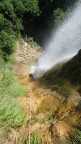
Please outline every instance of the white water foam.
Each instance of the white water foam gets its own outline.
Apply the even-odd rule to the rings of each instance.
[[[72,14],[69,15],[69,17],[67,17],[62,25],[58,28],[56,32],[54,31],[51,38],[47,43],[45,47],[45,48],[44,52],[43,52],[41,57],[39,58],[37,63],[35,67],[34,66],[34,70],[33,74],[35,78],[39,78],[40,77],[46,72],[54,67],[55,65],[71,58],[78,52],[81,47],[81,3],[78,3],[78,4],[74,10],[73,10]]]

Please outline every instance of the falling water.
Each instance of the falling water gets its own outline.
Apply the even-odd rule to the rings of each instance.
[[[51,69],[57,64],[62,62],[71,58],[75,55],[76,55],[76,54],[81,47],[81,3],[79,3],[73,11],[72,14],[69,15],[69,17],[67,17],[62,25],[62,26],[59,27],[56,31],[56,32],[54,31],[51,38],[48,42],[45,47],[45,49],[42,55],[38,60],[38,61],[33,70],[33,75],[35,78],[39,78],[40,77],[46,72]]]

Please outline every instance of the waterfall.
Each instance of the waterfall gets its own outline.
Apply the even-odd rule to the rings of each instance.
[[[32,73],[34,77],[34,78],[38,78],[40,77],[46,72],[53,68],[56,64],[61,63],[66,60],[66,61],[73,57],[78,52],[81,47],[81,3],[78,3],[76,7],[77,8],[74,8],[72,12],[64,21],[62,25],[58,27],[56,31],[53,30],[52,36],[51,36],[50,40],[46,43],[44,52],[42,53],[41,58],[40,56],[37,63],[33,68],[33,73]]]

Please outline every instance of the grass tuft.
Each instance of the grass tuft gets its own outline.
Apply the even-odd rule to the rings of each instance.
[[[31,136],[26,138],[26,137],[20,142],[17,144],[30,144],[28,143],[33,144],[42,144],[42,140],[40,136],[38,134],[34,133],[32,133]]]
[[[4,67],[0,65],[1,69],[0,70],[0,127],[5,126],[3,125],[10,127],[16,127],[20,126],[24,123],[25,119],[25,114],[21,107],[20,106],[17,100],[17,97],[22,96],[26,95],[25,94],[25,89],[18,81],[16,77],[12,71],[9,67],[8,65],[4,65]]]

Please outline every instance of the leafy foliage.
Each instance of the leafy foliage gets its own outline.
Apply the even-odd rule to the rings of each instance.
[[[0,49],[1,49],[3,53],[3,57],[4,56],[8,55],[12,53],[15,46],[15,36],[12,34],[5,31],[1,31],[0,34]]]
[[[5,56],[11,54],[13,51],[13,47],[15,47],[15,44],[13,44],[15,40],[15,37],[18,37],[21,32],[24,33],[26,33],[22,31],[26,31],[27,34],[30,33],[30,36],[35,36],[34,34],[38,27],[38,30],[42,29],[46,29],[46,27],[49,29],[51,27],[55,24],[59,24],[59,22],[63,20],[65,13],[65,9],[67,9],[67,5],[71,5],[76,0],[72,1],[68,0],[69,1],[61,0],[46,0],[48,1],[40,0],[41,1],[37,0],[1,0],[0,3],[0,46],[0,52],[1,50],[3,54],[4,52],[5,54]],[[26,24],[26,28],[25,30],[25,26]],[[43,20],[43,25],[42,23]],[[7,41],[6,43],[4,42]],[[39,27],[37,26],[39,25]],[[2,40],[2,44],[1,42]],[[3,55],[4,58],[4,54]],[[45,28],[42,28],[43,27]]]
[[[25,90],[18,82],[12,71],[10,70],[9,66],[5,65],[4,68],[1,64],[0,67],[0,127],[4,126],[13,127],[21,126],[23,123],[25,119],[25,114],[22,109],[18,103],[17,99],[15,99],[19,96],[21,96],[25,94]]]
[[[10,55],[12,53],[15,46],[15,42],[16,38],[20,32],[21,31],[23,30],[22,23],[22,18],[25,12],[26,13],[31,13],[33,15],[38,15],[39,11],[38,2],[38,0],[18,0],[20,1],[16,0],[3,0],[3,1],[1,0],[0,3],[0,51],[2,51],[3,55],[3,56]]]
[[[36,0],[30,0],[32,1],[28,0],[22,0],[18,1],[16,0],[12,0],[13,5],[16,13],[19,14],[19,15],[24,13],[25,12],[29,12],[34,14],[38,14],[39,13],[39,9],[38,2],[40,1]]]

